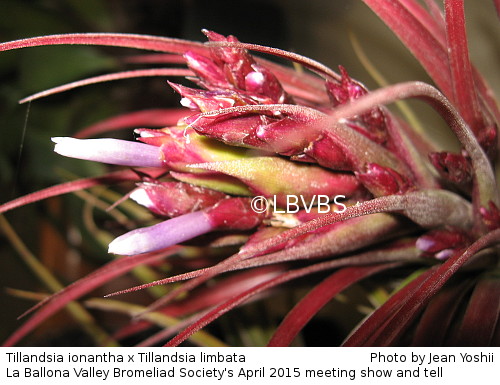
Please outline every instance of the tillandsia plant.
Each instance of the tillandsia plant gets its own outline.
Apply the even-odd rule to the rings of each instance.
[[[266,343],[270,346],[289,346],[312,318],[330,301],[350,286],[384,275],[389,282],[384,287],[392,292],[372,307],[365,318],[345,337],[344,346],[417,345],[500,345],[500,280],[499,275],[500,203],[493,166],[497,160],[500,113],[491,89],[469,60],[463,0],[445,0],[443,10],[432,0],[426,1],[426,8],[414,0],[363,0],[405,44],[429,74],[436,86],[416,81],[397,84],[370,91],[341,66],[337,72],[307,57],[274,48],[243,42],[205,29],[206,43],[150,36],[121,34],[72,34],[44,36],[2,43],[1,51],[44,45],[77,44],[125,47],[156,52],[135,57],[135,63],[159,63],[162,67],[120,72],[79,81],[27,97],[25,102],[87,84],[143,76],[184,76],[193,84],[168,82],[181,98],[182,109],[138,111],[114,117],[79,132],[75,138],[54,137],[55,151],[64,156],[127,167],[102,176],[70,181],[0,205],[1,213],[45,198],[102,185],[135,181],[135,185],[115,206],[130,198],[148,209],[156,219],[148,226],[130,217],[109,244],[109,254],[117,256],[102,267],[40,301],[25,314],[34,313],[4,344],[14,345],[48,317],[103,284],[141,267],[157,276],[168,266],[175,273],[111,294],[115,295],[166,284],[169,289],[146,307],[109,299],[91,299],[81,303],[89,307],[126,312],[136,321],[116,331],[112,337],[97,333],[97,342],[106,345],[159,324],[161,329],[141,343],[177,346],[189,338],[196,344],[226,344],[201,330],[238,306],[273,295],[277,289],[307,277],[314,287],[281,319]],[[388,110],[387,105],[410,98],[422,99],[442,117],[461,144],[461,151],[454,153],[443,151],[411,123]],[[133,126],[137,141],[87,137]],[[295,63],[302,71],[255,56],[251,52],[272,55]]]

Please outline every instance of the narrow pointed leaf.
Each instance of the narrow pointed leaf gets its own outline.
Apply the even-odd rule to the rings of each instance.
[[[371,343],[376,346],[384,346],[394,344],[428,302],[456,272],[462,266],[474,256],[479,251],[494,244],[500,243],[500,230],[495,230],[482,237],[468,248],[465,252],[449,259],[444,263],[436,268],[422,284],[420,288],[407,297],[400,308],[384,326],[380,331],[380,334]],[[494,306],[498,305],[496,302]]]
[[[340,292],[355,283],[371,275],[375,274],[388,268],[386,265],[374,265],[376,266],[356,267],[350,267],[344,268],[332,274],[319,284],[314,287],[301,301],[296,304],[276,330],[267,346],[289,346],[297,335],[310,320],[330,301]]]
[[[363,0],[389,27],[403,42],[423,66],[442,91],[449,97],[453,94],[453,90],[448,62],[448,58],[445,51],[434,35],[421,24],[421,23],[408,9],[403,6],[401,1],[397,0],[392,1],[368,0]]]
[[[90,299],[84,303],[89,307],[107,311],[112,311],[127,314],[131,316],[141,313],[144,309],[142,306],[120,301],[105,299]],[[168,315],[158,312],[152,312],[147,314],[144,318],[148,321],[161,327],[166,328],[176,327],[181,321]],[[193,343],[200,346],[221,347],[228,346],[217,338],[205,332],[201,331],[190,337]]]
[[[180,119],[185,117],[191,113],[185,109],[172,108],[174,109],[153,109],[131,112],[112,117],[86,127],[74,134],[74,138],[88,138],[99,134],[127,128],[148,127],[163,127],[177,124]]]
[[[246,302],[252,297],[264,291],[289,281],[317,272],[326,270],[330,268],[332,264],[335,265],[335,261],[329,261],[286,272],[272,279],[266,281],[238,295],[216,307],[211,311],[180,333],[166,344],[166,346],[177,346],[185,340],[191,335],[235,307]],[[396,265],[386,265],[387,268],[395,266]]]
[[[453,342],[458,346],[492,346],[495,331],[498,327],[498,321],[500,317],[500,279],[493,276],[491,277],[481,277],[475,288],[471,297],[456,338]]]
[[[463,301],[465,296],[468,295],[473,282],[469,281],[465,281],[447,288],[437,294],[432,300],[426,308],[416,328],[412,343],[413,346],[443,346],[450,328],[455,318],[458,317],[457,312]]]
[[[465,25],[464,4],[463,0],[445,0],[446,28],[448,52],[454,95],[457,107],[464,119],[472,128],[477,134],[484,126],[483,118],[481,113],[476,89],[473,78],[472,67],[470,62]]]
[[[55,196],[61,195],[88,188],[100,185],[121,183],[127,181],[135,181],[140,180],[140,176],[136,173],[130,170],[121,170],[97,177],[85,178],[64,183],[44,189],[35,192],[18,198],[0,205],[0,213],[4,213],[15,208],[19,207]],[[144,169],[141,171],[152,173],[152,176],[156,175],[157,176],[164,172],[162,171],[148,169]]]
[[[183,53],[187,50],[195,51],[203,53],[207,52],[207,48],[202,43],[184,40],[145,35],[112,33],[76,33],[72,34],[51,35],[17,40],[0,44],[0,51],[39,46],[69,44],[96,45],[133,48],[137,49],[165,52]]]
[[[421,287],[422,283],[426,280],[433,270],[429,269],[412,280],[404,287],[391,296],[387,302],[377,309],[360,324],[343,343],[342,346],[370,346],[373,339],[377,337],[380,332],[380,328],[386,324],[402,305],[407,297],[411,295]]]
[[[40,92],[22,99],[19,103],[24,103],[28,102],[51,95],[67,91],[76,88],[88,85],[118,80],[142,77],[176,76],[188,76],[193,75],[191,71],[186,69],[166,68],[160,68],[158,69],[147,69],[135,70],[120,72],[93,77],[86,79],[77,81],[63,85]]]

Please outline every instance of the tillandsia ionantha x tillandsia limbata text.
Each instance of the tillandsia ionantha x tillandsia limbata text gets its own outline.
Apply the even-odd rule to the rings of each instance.
[[[105,184],[135,181],[135,188],[125,196],[146,207],[156,218],[155,224],[124,230],[109,245],[109,253],[118,257],[87,276],[45,298],[25,314],[34,313],[4,344],[16,344],[39,324],[72,301],[141,265],[158,272],[163,263],[180,258],[202,261],[194,268],[112,294],[178,283],[146,308],[109,299],[87,300],[88,307],[127,312],[141,321],[120,329],[113,338],[96,333],[97,343],[111,344],[122,336],[146,330],[155,323],[163,328],[143,343],[177,346],[189,338],[193,344],[224,344],[201,330],[235,307],[272,294],[271,290],[304,277],[323,277],[279,322],[268,342],[269,346],[288,346],[322,307],[347,288],[370,277],[390,272],[395,284],[404,282],[381,302],[345,338],[343,346],[418,345],[500,345],[500,279],[499,275],[500,203],[493,166],[497,158],[499,144],[497,131],[500,114],[492,91],[470,61],[465,30],[464,1],[445,0],[443,9],[433,0],[426,1],[425,7],[415,0],[363,0],[405,44],[429,74],[435,85],[412,81],[370,91],[340,66],[337,72],[307,57],[275,48],[241,42],[234,37],[204,30],[208,43],[151,36],[106,33],[51,35],[1,43],[1,51],[46,45],[73,44],[112,46],[154,51],[155,55],[137,56],[136,62],[160,63],[164,66],[103,75],[45,91],[27,98],[25,102],[87,84],[143,76],[185,76],[193,85],[168,82],[180,96],[183,109],[139,111],[113,118],[78,133],[76,138],[54,137],[55,151],[64,156],[127,167],[102,176],[71,181],[0,205],[1,213],[38,200]],[[459,154],[443,151],[412,124],[389,111],[387,105],[412,97],[424,101],[442,117],[462,145]],[[88,137],[133,125],[137,141]],[[255,56],[253,52],[284,58],[302,67],[302,71]],[[258,196],[274,202],[260,211],[252,204]],[[321,211],[318,199],[326,196],[331,210]],[[298,210],[286,211],[291,197]],[[162,129],[141,128],[155,126],[160,121]]]

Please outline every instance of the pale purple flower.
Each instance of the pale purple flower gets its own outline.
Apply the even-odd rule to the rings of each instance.
[[[100,139],[78,139],[66,137],[53,137],[52,141],[56,143],[54,151],[61,155],[74,158],[88,160],[110,164],[134,167],[163,167],[162,153],[158,147],[142,143],[108,138]]]
[[[185,241],[210,231],[213,227],[209,217],[202,211],[197,211],[164,221],[150,227],[140,228],[129,232],[113,240],[109,245],[108,251],[113,254],[126,255],[130,255],[139,254],[168,247]]]

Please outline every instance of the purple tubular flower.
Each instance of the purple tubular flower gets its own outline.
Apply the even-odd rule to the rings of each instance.
[[[213,226],[208,215],[202,211],[198,211],[167,220],[152,226],[134,230],[120,236],[114,240],[109,244],[108,251],[110,253],[122,255],[134,255],[162,249],[185,241],[213,230]]]
[[[162,154],[159,147],[154,146],[141,143],[114,139],[79,139],[64,137],[53,137],[52,141],[56,143],[54,150],[58,154],[69,157],[100,162],[117,165],[121,165],[133,167],[163,167],[164,165]]]
[[[244,198],[223,199],[216,204],[204,210],[185,214],[146,228],[140,228],[129,232],[113,240],[109,245],[108,251],[113,254],[126,255],[134,255],[159,250],[191,239],[211,231],[220,230],[247,230],[260,225],[268,213],[257,213],[251,209],[250,199]]]

